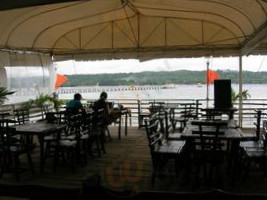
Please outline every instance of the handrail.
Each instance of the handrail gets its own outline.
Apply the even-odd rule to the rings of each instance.
[[[198,103],[197,112],[198,110],[198,115],[202,114],[201,109],[206,107],[206,99],[134,99],[136,98],[128,99],[123,99],[109,99],[109,101],[113,101],[115,105],[122,104],[124,108],[129,108],[131,111],[131,118],[133,126],[138,126],[138,122],[140,111],[144,111],[149,112],[149,102],[157,101],[161,102],[165,102],[165,106],[172,105],[178,105],[181,103]],[[255,110],[259,109],[262,110],[263,115],[262,116],[262,120],[267,118],[267,115],[264,113],[267,113],[267,99],[250,99],[246,100],[243,100],[243,109],[242,116],[243,120],[241,126],[242,127],[252,127],[256,119],[255,114],[256,114]],[[0,108],[0,113],[9,112],[14,120],[15,115],[14,114],[15,109],[17,109],[21,106],[21,102],[16,104],[2,105]],[[41,109],[37,107],[30,109],[30,118],[41,118],[42,114]],[[238,121],[239,109],[234,115],[234,119]],[[209,103],[212,105],[213,100],[209,98]],[[238,108],[238,104],[234,103],[234,107]],[[94,101],[94,99],[90,99],[90,101]]]

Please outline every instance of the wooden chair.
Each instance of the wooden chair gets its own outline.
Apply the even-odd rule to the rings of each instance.
[[[263,171],[263,175],[266,176],[267,174],[267,122],[265,119],[262,124],[263,124],[262,132],[260,128],[259,128],[257,138],[258,140],[247,141],[240,144],[241,163],[244,169],[244,170],[241,182],[244,183],[246,179],[249,175],[249,171],[253,170],[252,165],[253,163],[254,165],[254,169]],[[261,125],[256,125],[256,135],[257,133],[257,127],[261,127],[259,126]],[[257,124],[261,122],[257,120]]]
[[[83,118],[82,125],[81,133],[83,142],[83,146],[86,156],[89,156],[94,157],[93,152],[93,148],[92,150],[94,140],[93,135],[93,125],[94,113],[93,109],[91,109],[87,111]]]
[[[66,122],[66,111],[64,110],[65,111],[60,111],[54,112],[56,111],[50,111],[45,113],[45,118],[48,123],[52,123],[65,124]]]
[[[180,140],[181,138],[181,133],[180,129],[178,132],[176,129],[176,124],[178,119],[174,117],[174,109],[166,109],[165,112],[165,129],[166,139],[169,140]],[[186,123],[186,121],[183,122]]]
[[[105,133],[107,129],[107,126],[105,118],[105,113],[104,109],[98,109],[97,112],[94,112],[93,117],[91,120],[91,123],[90,139],[93,145],[96,145],[96,150],[99,158],[102,154],[104,154],[106,153],[105,146],[105,137],[106,137]],[[108,134],[110,134],[109,132]]]
[[[199,115],[199,106],[201,105],[198,100],[196,102],[192,103],[181,103],[180,105],[182,109],[183,107],[183,110],[179,113],[181,113],[181,117],[182,117],[188,120],[191,119],[198,119]]]
[[[87,162],[88,149],[87,145],[89,137],[88,132],[82,129],[82,117],[80,113],[76,114],[72,113],[71,115],[68,115],[66,125],[68,126],[62,126],[62,128],[57,130],[49,135],[44,137],[44,141],[46,145],[45,150],[45,158],[52,157],[54,158],[54,162],[53,169],[55,171],[58,164],[62,161],[63,163],[68,161],[73,171],[75,170],[77,162],[83,165]],[[57,123],[62,123],[61,121]]]
[[[159,113],[160,115],[164,113],[164,108],[165,102],[160,102],[152,101],[154,102],[149,102],[150,105],[149,110],[150,108],[150,113]]]
[[[138,125],[139,129],[143,127],[145,127],[145,125],[144,120],[148,119],[151,115],[150,111],[147,109],[145,109],[141,108],[141,103],[139,99],[138,102]]]
[[[69,127],[66,131],[66,127],[62,127],[62,129],[59,129],[55,131],[55,142],[53,145],[54,150],[53,152],[54,160],[53,167],[53,171],[56,172],[56,168],[60,161],[61,159],[64,164],[67,161],[69,161],[72,171],[74,172],[76,168],[76,164],[77,156],[76,152],[77,148],[76,131],[78,131],[76,125],[73,125],[73,127]]]
[[[223,144],[219,137],[219,134],[224,134],[220,130],[221,126],[226,126],[226,123],[213,121],[204,121],[198,120],[196,121],[192,121],[191,124],[198,127],[198,130],[194,131],[193,134],[199,134],[199,137],[196,137],[194,144],[195,145],[195,149],[193,153],[194,158],[194,162],[196,165],[195,179],[194,188],[195,189],[200,186],[199,182],[200,180],[199,176],[201,172],[201,169],[203,169],[204,181],[206,183],[213,182],[213,170],[215,167],[216,178],[216,182],[217,186],[222,186],[222,176],[221,165],[223,162],[225,154],[223,150]],[[209,168],[209,178],[207,175],[207,168]]]
[[[253,162],[254,164],[254,169],[258,170],[262,170],[263,171],[263,175],[266,176],[267,174],[267,149],[260,145],[258,146],[255,145],[254,147],[245,147],[243,148],[244,152],[244,163],[243,161],[244,167],[244,172],[242,178],[242,183],[244,183],[246,179],[249,175],[249,170],[250,172],[253,168],[251,167]]]
[[[68,148],[68,145],[75,146],[76,149],[75,156],[76,161],[82,165],[84,165],[87,163],[88,151],[89,130],[88,129],[84,127],[84,118],[85,116],[81,114],[76,114],[69,117],[68,130],[67,134],[65,135],[61,135],[60,145],[63,146],[67,146],[62,148]]]
[[[145,122],[147,137],[152,161],[153,169],[152,178],[152,182],[154,182],[156,177],[160,171],[161,168],[166,164],[167,164],[168,160],[173,159],[175,162],[175,168],[176,174],[178,177],[179,171],[179,162],[185,145],[185,141],[182,140],[178,141],[170,141],[164,140],[163,135],[159,130],[161,130],[161,128],[159,128],[160,124],[159,120],[155,118],[155,120],[145,120]]]
[[[45,159],[49,158],[50,157],[54,157],[55,153],[56,141],[57,135],[57,131],[54,132],[50,134],[45,135],[43,140],[44,140],[45,147],[45,151],[44,155]],[[51,111],[46,113],[45,114],[45,118],[47,122],[47,123],[51,123],[66,124],[66,111],[52,112]]]
[[[16,123],[21,124],[30,123],[30,118],[29,109],[16,109],[15,112],[16,119]],[[34,145],[33,136],[34,135],[30,135],[29,138],[29,142],[33,145]]]
[[[16,119],[18,124],[24,124],[29,122],[30,120],[29,109],[16,109],[15,112]]]
[[[176,110],[177,109],[171,109],[170,112],[169,116],[170,118],[170,122],[172,126],[172,132],[174,132],[178,129],[179,132],[182,132],[184,129],[188,120],[188,118],[184,117],[181,113],[177,113]],[[177,128],[177,124],[181,124],[179,126],[179,128]]]
[[[29,138],[24,136],[22,137],[15,132],[15,128],[10,127],[7,121],[7,123],[6,123],[0,123],[1,124],[0,129],[0,148],[1,160],[0,177],[2,177],[4,173],[9,172],[13,172],[16,179],[18,182],[20,179],[20,174],[25,171],[30,170],[31,170],[34,175],[34,168],[31,156],[31,151],[33,150],[34,146],[32,146],[29,142]],[[21,167],[20,156],[24,154],[26,154],[29,167],[27,168],[26,168],[22,166]]]

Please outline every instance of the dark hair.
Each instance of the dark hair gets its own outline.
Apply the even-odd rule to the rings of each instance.
[[[74,95],[74,99],[77,100],[81,100],[82,98],[81,94],[77,93],[75,94]]]
[[[100,95],[100,99],[101,98],[107,99],[108,96],[106,92],[102,92]]]

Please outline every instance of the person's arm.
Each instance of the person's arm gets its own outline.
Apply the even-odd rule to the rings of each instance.
[[[105,110],[108,116],[110,114],[110,110],[109,105],[106,101],[105,104]]]
[[[80,101],[76,104],[78,104],[77,107],[82,111],[84,111],[85,110],[81,102]]]

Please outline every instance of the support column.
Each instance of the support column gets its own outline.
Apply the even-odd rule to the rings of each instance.
[[[7,88],[8,87],[7,76],[6,71],[4,67],[0,66],[0,87],[4,87]]]
[[[243,113],[243,101],[242,97],[241,93],[242,95],[243,77],[242,62],[242,55],[240,55],[239,58],[239,126],[242,127]]]

